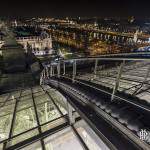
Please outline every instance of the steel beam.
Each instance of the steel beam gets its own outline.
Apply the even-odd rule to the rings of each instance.
[[[33,106],[34,109],[36,121],[38,126],[38,130],[41,135],[42,131],[40,124],[40,121],[38,116],[38,112],[35,100],[33,95],[33,91],[31,87],[31,91],[33,104],[34,108]],[[41,144],[42,150],[46,150],[43,139],[40,140]]]
[[[60,78],[60,60],[57,65],[57,77]]]
[[[147,81],[148,76],[149,78],[150,70],[150,66],[148,66],[147,71],[145,75],[144,79],[140,86],[141,87],[138,87],[134,93],[131,95],[135,95],[139,94],[139,93],[143,86]]]
[[[130,58],[127,56],[133,55],[139,55],[137,56],[142,55],[144,55],[149,54],[150,56],[150,52],[141,52],[137,53],[128,53],[116,54],[102,55],[100,56],[102,57],[95,57],[81,58],[72,59],[64,60],[66,62],[70,62],[70,60],[75,61],[73,60],[80,61],[91,61],[96,59],[100,60],[113,61],[120,61],[123,60],[121,61],[126,60],[132,61],[130,60],[137,61],[135,60],[139,61],[143,61],[141,60],[146,61],[150,61],[150,59],[148,58]],[[125,58],[123,57],[122,58],[119,56],[126,56]],[[115,58],[112,56],[116,56]]]
[[[59,125],[51,129],[49,129],[49,130],[42,133],[34,136],[25,140],[14,145],[6,149],[9,150],[19,150],[25,147],[26,146],[31,144],[39,140],[43,140],[43,139],[56,133],[57,132],[58,132],[67,128],[68,127],[69,127],[68,123],[66,122],[64,123]]]
[[[43,79],[43,72],[42,70],[40,77],[40,85],[42,85]]]
[[[119,84],[122,73],[124,65],[125,65],[125,61],[124,59],[120,66],[118,72],[118,73],[115,84],[113,90],[111,97],[111,101],[115,100],[114,99],[114,96],[117,91],[119,87]]]
[[[53,75],[53,69],[52,71],[53,68],[52,67],[54,66],[50,65],[50,77],[54,76]]]
[[[52,67],[52,76],[56,75],[55,74],[55,69],[53,65]]]
[[[8,137],[8,141],[4,143],[3,148],[3,150],[10,146],[11,144],[11,138],[13,134],[14,127],[16,118],[16,114],[17,110],[18,102],[20,99],[22,91],[20,91],[20,93],[19,98],[15,98],[13,95],[12,98],[15,102],[15,104],[12,118],[11,123],[10,129]]]
[[[69,102],[67,102],[68,112],[68,116],[70,125],[74,124],[75,122],[75,118],[73,114],[73,109],[71,105],[70,106]]]
[[[49,78],[49,69],[50,68],[46,67],[46,77]]]
[[[65,61],[64,63],[63,61],[63,75],[65,75],[66,71]]]
[[[98,63],[98,59],[95,60],[95,61],[94,74],[94,78],[96,78],[97,70]]]
[[[73,125],[71,126],[77,138],[85,150],[89,150],[89,149],[80,135],[77,131],[75,127]]]
[[[73,63],[73,71],[72,82],[74,83],[75,82],[76,72],[76,60],[74,60]]]

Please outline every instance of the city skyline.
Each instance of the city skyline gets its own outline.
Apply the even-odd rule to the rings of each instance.
[[[88,1],[84,0],[78,0],[73,2],[65,0],[57,1],[43,1],[37,2],[31,1],[13,1],[9,2],[6,0],[1,3],[0,16],[0,150],[84,150],[125,150],[130,149],[137,150],[141,149],[146,150],[150,150],[150,46],[150,20],[148,3],[143,1],[139,3],[135,1],[107,1],[103,2],[99,0]]]

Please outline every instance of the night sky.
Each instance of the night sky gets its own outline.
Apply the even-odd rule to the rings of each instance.
[[[38,1],[32,0],[18,0],[20,1],[14,0],[2,0],[0,4],[0,16],[17,17],[36,17],[40,16],[51,17],[62,17],[71,16],[75,17],[77,16],[92,17],[96,16],[97,17],[126,17],[130,16],[141,17],[150,17],[150,2],[143,0],[103,0],[105,1],[97,0],[42,0]]]

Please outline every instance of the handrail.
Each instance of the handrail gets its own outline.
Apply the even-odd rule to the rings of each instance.
[[[83,57],[77,58],[67,59],[61,60],[59,61],[63,62],[76,61],[74,60],[79,61],[93,60],[97,59],[98,60],[114,60],[112,61],[117,60],[115,61],[122,60],[144,60],[148,61],[150,60],[150,56],[150,52],[138,52],[136,53],[127,53],[113,54],[97,56],[95,57],[96,56],[91,57],[93,56],[89,57]],[[145,55],[149,56],[149,57],[141,57],[141,55]],[[126,56],[124,57],[119,57],[121,56]],[[139,57],[134,57],[137,56]]]

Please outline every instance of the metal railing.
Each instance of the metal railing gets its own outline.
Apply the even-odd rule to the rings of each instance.
[[[81,66],[81,64],[92,63],[93,65],[93,72],[90,73],[93,74],[93,78],[91,79],[95,79],[98,75],[97,72],[100,65],[97,65],[102,62],[104,66],[104,61],[107,62],[113,62],[111,63],[115,65],[114,66],[117,72],[118,73],[113,75],[117,76],[115,78],[115,83],[112,89],[111,98],[112,102],[114,99],[115,95],[119,88],[120,80],[125,66],[128,62],[129,63],[140,61],[139,62],[143,61],[149,64],[150,63],[150,59],[148,58],[126,58],[116,57],[118,58],[110,57],[113,55],[106,55],[109,57],[97,57],[83,58],[79,58],[67,60],[61,60],[54,64],[55,63],[51,63],[46,65],[41,73],[40,82],[41,85],[44,80],[45,79],[49,79],[50,77],[57,76],[59,79],[61,76],[65,76],[69,75],[72,79],[73,84],[74,83],[77,76],[77,73],[81,71],[76,68],[79,66]],[[150,67],[148,67],[141,85],[140,88],[136,89],[139,91],[141,88],[146,82],[147,81],[150,74]],[[67,75],[66,71],[67,72],[67,68],[72,68]],[[150,54],[145,52],[141,54]],[[137,69],[140,65],[139,63],[139,65],[135,64],[136,65],[137,65]],[[129,56],[131,54],[126,54],[126,56]],[[117,63],[117,68],[115,64],[115,63]],[[133,63],[133,67],[134,65],[134,63]],[[118,56],[120,56],[119,54]],[[144,67],[144,64],[143,65]],[[132,67],[131,68],[132,70]],[[84,68],[83,69],[84,71]]]

